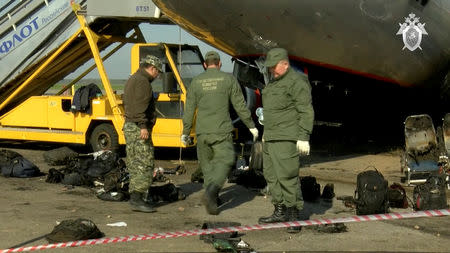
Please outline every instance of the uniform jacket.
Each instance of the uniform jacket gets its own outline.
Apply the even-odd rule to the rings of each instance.
[[[91,100],[98,94],[102,94],[101,90],[100,89],[96,84],[92,83],[86,86],[83,86],[77,89],[73,97],[71,108],[71,111],[74,113],[78,112],[82,112],[90,114],[92,113]]]
[[[187,95],[185,110],[183,118],[183,134],[188,135],[192,127],[195,110],[197,109],[196,126],[196,134],[208,134],[215,133],[217,134],[230,133],[233,128],[229,112],[230,102],[240,118],[248,128],[255,128],[254,124],[251,118],[250,112],[247,108],[243,97],[241,89],[236,79],[231,75],[223,72],[215,68],[210,68],[193,79],[189,88]]]
[[[156,121],[155,106],[155,100],[153,96],[152,88],[151,83],[153,81],[153,77],[148,74],[144,69],[140,68],[130,77],[125,85],[123,97],[123,101],[125,110],[125,122],[133,122],[137,124],[141,129],[145,128],[150,129],[153,127]]]
[[[314,113],[312,104],[311,87],[306,76],[290,68],[284,75],[273,80],[262,90],[262,99],[264,111],[264,141],[279,140],[290,140],[294,141],[299,140],[308,141],[313,127]]]

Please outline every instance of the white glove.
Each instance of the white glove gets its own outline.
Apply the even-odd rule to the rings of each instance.
[[[309,155],[310,151],[310,146],[308,141],[304,141],[298,140],[296,144],[297,151],[298,151],[300,155]]]
[[[259,133],[257,128],[250,128],[249,130],[253,136],[253,142],[255,142],[257,140],[258,136]]]
[[[188,145],[189,140],[189,136],[184,134],[182,134],[180,139],[182,144],[186,146],[187,145]]]

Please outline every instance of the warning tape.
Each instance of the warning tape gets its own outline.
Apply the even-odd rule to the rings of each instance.
[[[431,210],[408,213],[393,213],[355,216],[342,218],[320,219],[274,223],[257,225],[250,225],[229,227],[180,231],[172,232],[137,235],[126,236],[75,241],[34,246],[15,248],[0,250],[0,253],[19,252],[42,250],[49,249],[73,247],[102,244],[136,241],[182,237],[211,234],[217,234],[229,232],[238,232],[258,230],[304,226],[321,225],[339,223],[361,222],[370,221],[393,220],[400,219],[425,217],[450,216],[450,209],[442,209],[440,210]]]

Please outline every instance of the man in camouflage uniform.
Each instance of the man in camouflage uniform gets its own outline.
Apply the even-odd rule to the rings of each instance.
[[[193,79],[188,92],[183,120],[183,133],[181,137],[182,143],[187,144],[193,123],[194,114],[197,109],[195,129],[197,137],[197,154],[201,169],[204,175],[204,184],[205,192],[202,201],[205,206],[208,213],[215,215],[219,213],[217,204],[218,194],[226,179],[234,162],[235,156],[232,140],[232,133],[233,128],[230,116],[229,109],[230,101],[241,120],[250,129],[255,141],[258,135],[258,132],[251,118],[250,112],[246,107],[241,89],[236,79],[231,75],[220,71],[221,63],[218,53],[214,51],[210,51],[205,56],[205,61],[204,66],[207,70]]]
[[[299,198],[299,155],[309,155],[309,139],[313,126],[314,113],[312,104],[311,89],[307,76],[296,71],[290,67],[287,51],[281,48],[274,48],[269,51],[264,64],[269,70],[272,78],[262,92],[262,99],[264,111],[263,159],[264,175],[267,182],[275,210],[271,216],[259,218],[259,223],[266,223],[292,221],[300,219],[299,210],[303,205]],[[298,232],[301,227],[289,228],[288,232]]]
[[[130,204],[133,211],[148,212],[154,212],[156,211],[152,205],[143,200],[152,182],[154,166],[154,149],[151,137],[151,131],[156,121],[155,106],[151,83],[162,71],[162,62],[156,56],[148,55],[141,60],[139,69],[128,79],[124,89],[123,100],[125,111],[125,123],[123,129],[126,141],[127,167],[130,177],[129,191],[130,195]]]

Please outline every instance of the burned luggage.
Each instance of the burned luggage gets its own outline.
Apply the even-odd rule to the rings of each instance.
[[[316,200],[321,196],[320,191],[320,184],[318,184],[315,177],[311,176],[300,177],[300,186],[302,194],[303,200],[306,201],[311,202]]]
[[[13,159],[17,157],[21,157],[22,155],[14,151],[5,149],[1,149],[0,152],[0,168],[4,166],[10,162]]]
[[[49,243],[54,243],[72,241],[92,239],[102,238],[104,235],[91,220],[79,218],[75,220],[64,220],[53,229],[52,232],[47,235],[46,234],[46,238]]]
[[[25,158],[21,156],[19,156],[12,159],[1,166],[1,172],[3,176],[8,177],[16,177],[23,178],[39,176],[41,175],[39,168],[30,161]]]
[[[357,186],[355,193],[356,213],[359,215],[375,214],[382,213],[387,213],[389,209],[388,196],[388,183],[383,176],[377,169],[360,172],[357,176]]]
[[[413,202],[415,210],[428,210],[443,209],[447,208],[446,183],[445,179],[443,175],[432,175],[424,182],[426,183],[415,186],[413,192]]]
[[[78,153],[74,151],[69,148],[64,146],[64,147],[59,148],[47,151],[43,153],[44,160],[48,163],[47,164],[54,166],[65,165],[66,165],[72,160],[78,156]]]
[[[399,208],[407,208],[408,204],[406,192],[404,188],[399,184],[398,183],[394,183],[388,187],[388,197],[389,205],[390,207]]]

